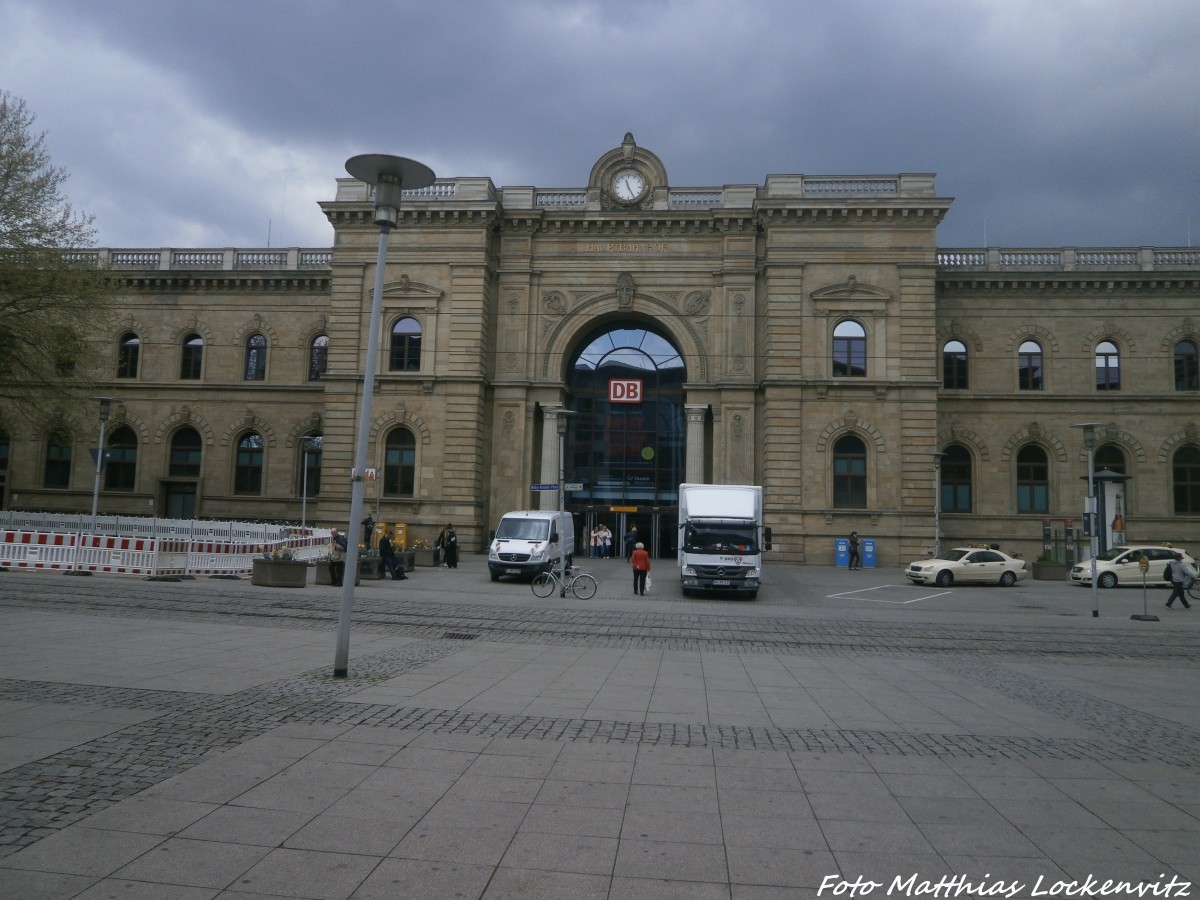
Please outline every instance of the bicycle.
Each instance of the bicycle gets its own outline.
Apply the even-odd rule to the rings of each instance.
[[[1185,585],[1185,591],[1192,600],[1200,601],[1200,579],[1193,578],[1189,578]]]
[[[557,587],[560,597],[565,597],[568,591],[572,592],[577,599],[586,600],[594,596],[597,590],[597,581],[591,574],[580,571],[578,567],[573,566],[567,569],[565,581],[553,570],[540,573],[534,577],[531,583],[531,591],[539,598],[549,597]]]

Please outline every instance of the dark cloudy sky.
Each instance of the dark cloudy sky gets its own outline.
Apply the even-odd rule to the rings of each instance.
[[[936,172],[938,193],[956,199],[938,235],[942,247],[1183,246],[1200,239],[1200,2],[1191,0],[490,0],[0,0],[0,88],[26,100],[56,164],[68,169],[70,200],[96,218],[98,245],[125,247],[329,246],[333,236],[316,203],[331,198],[347,157],[367,151],[413,156],[442,176],[487,176],[498,186],[583,187],[595,158],[619,144],[627,131],[664,161],[673,187],[762,184],[768,174],[842,175]]]

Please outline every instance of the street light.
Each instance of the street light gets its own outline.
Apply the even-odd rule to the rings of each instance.
[[[348,174],[374,187],[374,221],[380,230],[366,357],[352,481],[352,493],[348,527],[345,532],[349,536],[338,621],[337,640],[333,676],[343,678],[348,674],[350,624],[358,562],[358,541],[353,540],[362,517],[372,405],[378,348],[388,233],[398,222],[402,191],[424,188],[434,183],[436,176],[427,166],[411,159],[383,154],[363,154],[351,158],[345,164]]]
[[[105,451],[105,436],[106,426],[113,404],[124,404],[121,400],[109,397],[94,397],[90,399],[99,403],[99,441],[96,459],[91,514],[90,531],[95,535],[97,524],[99,491]]]
[[[941,536],[940,525],[941,503],[941,466],[945,453],[940,451],[936,451],[932,453],[935,476],[934,519],[934,558],[941,558]]]
[[[309,456],[313,444],[322,442],[321,436],[305,436],[298,439],[302,446],[302,455],[301,459],[302,465],[301,473],[302,479],[302,508],[301,529],[306,528],[307,487],[309,471]]]
[[[1084,445],[1087,453],[1088,500],[1086,514],[1089,525],[1091,564],[1091,588],[1093,604],[1093,617],[1099,617],[1097,560],[1098,550],[1098,529],[1094,471],[1094,451],[1096,440],[1095,430],[1108,424],[1104,422],[1088,422],[1073,424],[1069,427],[1082,429]]]
[[[555,410],[556,427],[558,436],[559,465],[558,470],[558,488],[559,510],[560,514],[565,511],[565,442],[568,429],[568,416],[575,415],[575,411],[568,410],[560,407]],[[574,547],[569,549],[561,548],[564,552],[560,553],[560,562],[562,578],[560,582],[560,596],[566,596],[566,560],[569,552],[573,552]],[[560,540],[565,539],[560,534]]]

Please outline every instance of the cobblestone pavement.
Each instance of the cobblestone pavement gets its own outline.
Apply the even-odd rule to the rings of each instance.
[[[108,809],[281,730],[289,734],[383,733],[440,736],[476,746],[584,745],[695,754],[770,752],[820,768],[817,758],[841,759],[849,771],[865,759],[876,772],[977,772],[1009,762],[1026,770],[1110,779],[1128,777],[1173,813],[1162,829],[1140,820],[1096,830],[1100,842],[1147,830],[1174,848],[1200,836],[1200,703],[1160,696],[1170,677],[1192,694],[1200,650],[1191,621],[1146,632],[1115,616],[1101,623],[1054,609],[1079,600],[1058,585],[1032,596],[1025,613],[912,614],[908,608],[825,610],[828,594],[816,587],[812,604],[665,604],[650,611],[617,593],[625,578],[613,568],[595,604],[533,602],[522,590],[505,584],[480,603],[462,588],[480,591],[470,576],[442,573],[432,589],[409,588],[403,602],[376,584],[358,591],[353,632],[381,643],[356,655],[347,680],[315,665],[231,690],[168,690],[114,685],[75,676],[0,677],[0,762],[5,741],[24,737],[6,718],[35,707],[100,710],[130,716],[129,724],[0,770],[0,867],[0,894],[43,870],[20,864],[41,842]],[[41,573],[7,573],[0,585],[0,616],[17,622],[30,615],[120,623],[185,623],[333,635],[338,596],[332,590],[278,591],[213,580],[166,584],[122,579],[73,579]],[[584,691],[575,679],[555,692],[514,682],[505,669],[458,704],[430,705],[442,688],[483,666],[535,665],[541,653],[567,652],[606,652],[611,678],[625,664],[657,667],[649,690],[674,699],[677,708],[645,706],[637,717],[593,714],[621,709],[621,699],[598,701],[593,691],[571,715],[538,713],[539,701]],[[789,896],[816,896],[811,875],[792,875],[788,884],[737,880],[726,835],[726,875],[667,879],[684,897],[715,884],[726,898],[786,887]],[[840,857],[834,844],[835,814],[817,851],[860,866],[918,864],[927,854],[900,850],[869,828]],[[785,693],[806,688],[806,677],[821,680],[804,712],[738,715],[725,693],[751,692],[779,706]],[[620,849],[603,896],[652,896],[651,879],[630,863],[623,878]],[[1073,869],[1035,841],[1009,855],[1068,876]],[[1197,877],[1175,854],[1157,857],[1136,837],[1139,865]],[[519,702],[490,702],[489,688],[507,678],[507,691],[530,690]],[[697,708],[687,678],[670,682],[665,668],[678,663],[683,674],[702,683],[702,706]],[[948,778],[921,790],[950,802],[962,788]],[[988,855],[940,851],[940,866]],[[1072,849],[1078,860],[1104,857],[1099,846]],[[578,872],[567,866],[532,869],[547,878]],[[483,888],[497,897],[500,865]],[[905,709],[870,702],[874,690]],[[1064,804],[1070,793],[1060,784],[1053,801]],[[71,884],[83,890],[100,882],[93,877]],[[285,896],[351,895],[301,892]]]

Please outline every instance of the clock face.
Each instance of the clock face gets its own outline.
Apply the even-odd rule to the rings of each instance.
[[[616,175],[612,182],[613,194],[619,199],[625,201],[633,201],[642,195],[646,187],[645,180],[641,174],[633,170],[624,170]]]

